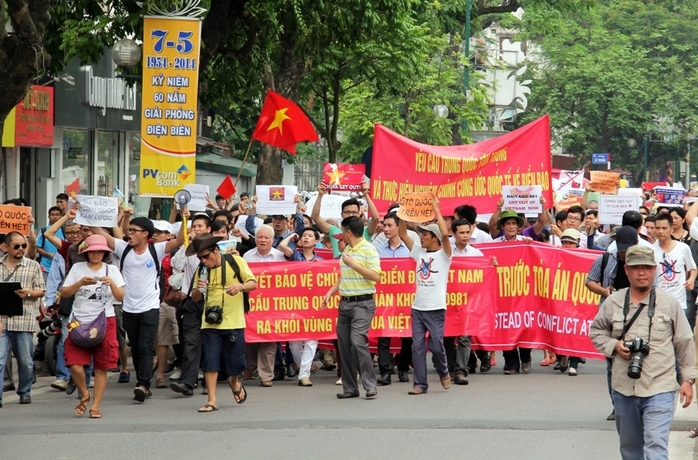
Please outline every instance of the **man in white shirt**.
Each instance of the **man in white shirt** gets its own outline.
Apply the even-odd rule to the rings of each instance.
[[[654,245],[655,260],[657,264],[656,279],[656,287],[665,291],[676,297],[686,313],[686,290],[692,290],[697,275],[696,265],[688,245],[672,239],[671,234],[673,220],[670,214],[660,214],[655,217],[655,235],[657,239]]]
[[[432,354],[432,360],[444,389],[449,389],[451,384],[443,338],[446,312],[446,293],[452,250],[445,222],[441,214],[438,197],[434,197],[433,206],[438,224],[419,225],[421,245],[416,244],[407,234],[404,221],[400,222],[399,231],[400,237],[411,252],[411,257],[417,262],[416,285],[416,292],[412,307],[412,325],[413,387],[407,394],[414,395],[426,394],[428,389],[426,356],[427,346],[426,334],[429,332],[428,347]]]
[[[242,379],[246,380],[256,368],[260,378],[262,387],[269,387],[273,386],[274,370],[276,351],[276,342],[262,342],[258,343],[246,343],[246,355],[247,367]],[[286,260],[284,254],[280,251],[272,247],[275,234],[274,230],[270,225],[263,224],[256,228],[255,234],[256,248],[249,251],[244,254],[243,259],[248,262],[281,262]]]
[[[109,247],[115,252],[121,262],[123,278],[126,284],[123,302],[123,321],[131,346],[133,363],[137,374],[137,385],[134,391],[134,400],[144,402],[146,398],[152,395],[150,389],[153,372],[154,347],[159,323],[160,295],[160,282],[159,278],[162,260],[166,254],[173,252],[183,244],[183,232],[179,233],[178,238],[149,246],[148,240],[153,236],[155,229],[151,220],[145,217],[138,217],[131,220],[128,227],[129,242],[114,238],[102,228],[96,227],[91,228],[94,233],[103,235],[106,239]],[[153,251],[157,259],[153,259]]]
[[[492,237],[487,233],[479,229],[475,224],[477,220],[477,212],[476,208],[470,205],[461,205],[454,210],[455,219],[458,220],[464,219],[472,224],[472,231],[470,237],[470,244],[487,243],[492,242]]]

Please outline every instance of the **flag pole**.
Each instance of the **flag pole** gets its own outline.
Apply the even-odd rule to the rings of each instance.
[[[247,149],[245,154],[237,176],[236,178],[235,185],[236,190],[245,164],[247,159],[254,139],[252,138],[251,138]]]

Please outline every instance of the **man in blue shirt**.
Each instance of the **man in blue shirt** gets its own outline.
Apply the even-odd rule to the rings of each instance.
[[[45,230],[51,226],[62,217],[61,209],[55,205],[48,210],[48,225],[40,230],[39,234],[36,241],[37,255],[37,260],[41,265],[44,281],[46,281],[51,267],[52,260],[58,249],[49,241],[44,236]],[[65,240],[63,229],[59,229],[56,235],[59,239]]]

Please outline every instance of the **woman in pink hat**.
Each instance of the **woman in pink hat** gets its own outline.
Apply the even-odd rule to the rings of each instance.
[[[102,262],[105,254],[112,252],[104,236],[92,235],[85,239],[79,247],[79,254],[86,254],[86,262],[79,262],[73,265],[66,277],[60,294],[63,298],[74,296],[72,315],[70,323],[86,324],[92,321],[104,311],[107,319],[105,336],[101,343],[91,348],[82,348],[74,344],[69,335],[65,342],[64,354],[66,365],[70,366],[72,378],[80,392],[80,400],[75,410],[76,415],[81,416],[86,412],[90,397],[86,382],[84,366],[89,365],[93,359],[95,373],[94,398],[89,414],[90,418],[101,418],[100,405],[107,383],[107,371],[118,366],[119,346],[116,335],[116,319],[113,305],[124,300],[124,281],[118,267]]]

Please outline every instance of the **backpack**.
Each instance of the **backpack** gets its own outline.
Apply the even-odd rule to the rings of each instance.
[[[244,284],[244,282],[241,277],[240,270],[239,266],[231,254],[222,254],[223,258],[222,262],[226,262],[230,265],[234,272],[235,276],[240,282]],[[250,309],[249,298],[249,292],[243,292],[243,299],[244,313],[248,313]],[[200,263],[190,283],[189,292],[187,293],[187,297],[190,297],[196,273],[200,274],[204,264]],[[221,272],[222,277],[221,282],[225,288],[226,282],[226,271],[222,265]]]
[[[152,258],[157,272],[157,282],[156,286],[159,290],[159,297],[160,303],[162,303],[165,295],[165,280],[161,265],[160,264],[154,244],[148,242],[148,248],[150,252]],[[133,249],[132,245],[128,245],[124,250],[120,260],[120,270],[123,275],[124,261],[128,253],[130,253]]]
[[[43,236],[42,242],[41,245],[36,249],[40,249],[44,250],[46,241],[46,237],[44,235],[45,231],[50,227],[48,226],[44,227],[40,231],[39,235]],[[35,260],[39,263],[41,263],[43,256],[37,251],[35,256]]]

